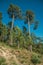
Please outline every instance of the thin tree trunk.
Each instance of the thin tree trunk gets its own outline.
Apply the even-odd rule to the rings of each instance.
[[[32,52],[32,45],[30,43],[29,47],[29,51]]]
[[[14,20],[14,16],[13,14],[12,24],[10,34],[11,37],[10,40],[11,38],[10,45],[14,44],[13,43],[13,37],[12,33],[13,35],[13,30]]]
[[[30,30],[30,23],[28,18],[28,27],[29,35],[29,39],[30,43],[31,43],[31,39],[32,41],[31,37],[30,33],[31,35]],[[32,51],[32,44],[30,44],[29,45],[29,50]]]
[[[30,23],[28,18],[28,27],[29,35],[30,37]]]
[[[19,48],[19,40],[18,42],[18,50]]]

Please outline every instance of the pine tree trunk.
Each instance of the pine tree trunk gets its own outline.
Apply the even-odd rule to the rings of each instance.
[[[29,35],[30,37],[30,23],[28,18],[28,27]]]
[[[10,34],[11,38],[9,39],[11,39],[10,44],[12,47],[13,43],[13,34],[12,36],[13,30],[14,20],[14,16],[13,14],[12,24]]]
[[[30,30],[30,23],[28,18],[28,23],[29,35],[29,39],[30,43],[31,43],[31,36],[30,33],[31,35]],[[29,50],[32,51],[32,44],[30,44],[29,45]]]

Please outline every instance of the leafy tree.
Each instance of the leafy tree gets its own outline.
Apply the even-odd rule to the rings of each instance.
[[[29,34],[29,50],[32,51],[32,48],[33,40],[31,36],[30,27],[31,24],[34,24],[34,30],[36,30],[38,26],[39,22],[38,21],[34,22],[34,13],[31,11],[27,10],[25,14],[26,14],[25,17],[25,24],[28,24],[28,28]]]
[[[7,38],[7,32],[8,34],[6,25],[3,25],[2,30],[2,38],[4,42],[5,42]]]
[[[21,18],[21,10],[18,6],[11,4],[10,5],[8,9],[9,18],[10,16],[12,19],[12,23],[11,30],[10,35],[11,33],[11,46],[13,42],[12,38],[12,34],[14,22],[14,19]]]
[[[28,25],[29,36],[30,46],[29,45],[31,52],[32,50],[32,45],[31,47],[32,42],[30,30],[30,26],[34,21],[34,13],[31,11],[27,10],[25,14],[26,14],[25,17],[25,23],[29,24]]]
[[[23,42],[23,37],[22,32],[19,27],[16,27],[15,29],[16,33],[15,31],[16,35],[15,38],[16,36],[16,42],[19,49],[20,47],[20,46]]]
[[[25,14],[26,14],[25,17],[26,15],[25,19],[25,23],[29,24],[28,25],[29,34],[30,36],[30,26],[34,21],[34,13],[31,11],[27,10]]]

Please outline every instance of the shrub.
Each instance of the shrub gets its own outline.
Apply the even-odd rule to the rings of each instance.
[[[14,61],[10,64],[12,65],[16,65],[18,64]]]
[[[36,64],[41,62],[40,57],[39,55],[35,54],[33,54],[31,58],[32,63],[35,65],[36,65]]]
[[[5,58],[0,56],[0,65],[8,65],[4,62],[6,62],[6,59]]]

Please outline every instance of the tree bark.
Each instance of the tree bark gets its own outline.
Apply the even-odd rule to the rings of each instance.
[[[28,18],[28,27],[29,35],[30,37],[30,23]]]
[[[10,45],[14,44],[13,43],[13,34],[12,36],[13,30],[14,20],[14,16],[13,14],[12,24],[10,33],[11,37],[10,40],[11,38]]]
[[[32,52],[32,45],[30,43],[29,48],[30,52]]]
[[[29,35],[29,39],[30,43],[31,43],[31,39],[32,41],[31,37],[30,33],[31,35],[30,30],[30,26],[29,17],[28,19],[28,23]],[[29,45],[29,49],[32,53],[32,44],[30,44]]]

